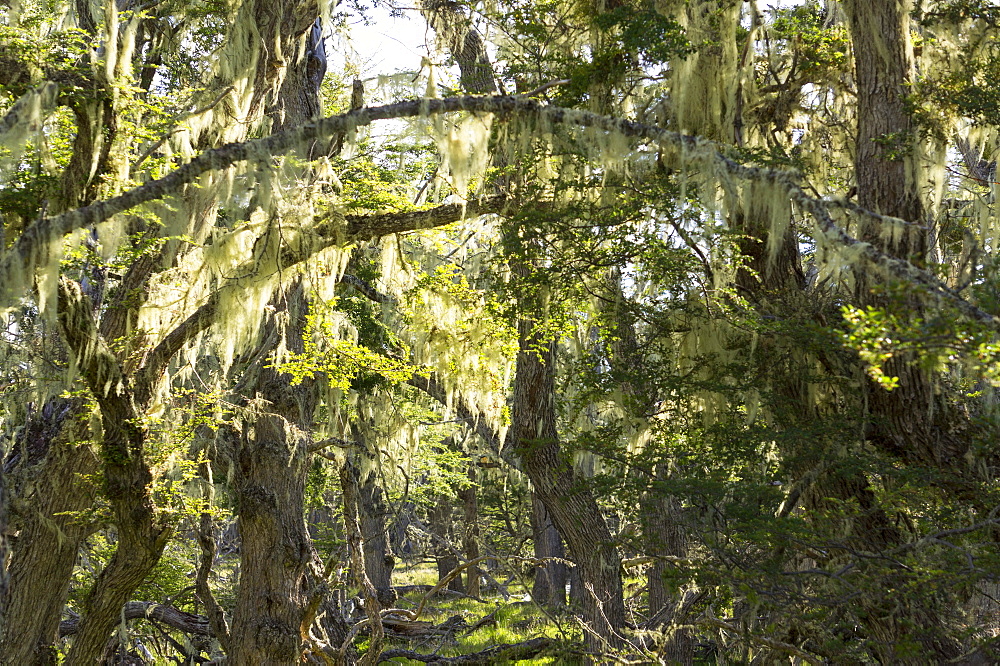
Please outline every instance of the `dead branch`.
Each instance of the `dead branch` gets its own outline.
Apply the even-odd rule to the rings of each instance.
[[[502,662],[533,659],[556,644],[553,639],[545,637],[538,637],[524,642],[512,644],[501,644],[480,652],[454,657],[444,657],[433,654],[421,654],[411,650],[395,649],[385,651],[380,655],[378,663],[387,663],[394,659],[409,659],[435,665],[458,664],[469,666],[486,666]]]
[[[183,612],[171,606],[149,602],[136,601],[127,603],[124,608],[122,614],[125,620],[145,619],[154,620],[175,629],[186,633],[207,636],[213,635],[208,618],[204,616]],[[80,620],[80,616],[75,616],[61,622],[59,628],[60,639],[76,634],[78,630]]]

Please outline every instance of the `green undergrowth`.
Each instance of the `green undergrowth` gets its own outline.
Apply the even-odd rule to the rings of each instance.
[[[387,637],[385,649],[401,648],[424,654],[434,654],[445,657],[473,654],[501,644],[514,644],[540,637],[546,637],[569,643],[580,640],[579,632],[570,619],[552,614],[531,601],[523,581],[516,581],[507,586],[508,600],[496,591],[484,592],[479,600],[455,595],[436,595],[427,601],[419,619],[438,625],[457,615],[463,618],[468,628],[460,629],[449,635],[422,636],[413,638]],[[394,573],[393,585],[434,585],[438,579],[434,565],[421,564],[399,570]],[[507,664],[576,664],[573,656],[566,654],[544,654],[527,660],[497,660],[490,663]],[[401,608],[415,610],[424,596],[424,592],[412,592],[400,598],[396,605]],[[423,664],[415,660],[396,658],[391,663],[411,665]],[[488,616],[490,621],[473,631],[469,629]],[[367,645],[361,645],[361,651],[367,650]]]

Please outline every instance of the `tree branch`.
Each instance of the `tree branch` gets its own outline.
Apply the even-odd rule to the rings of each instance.
[[[92,314],[92,304],[77,283],[62,276],[58,285],[58,317],[64,337],[79,370],[98,403],[105,423],[104,447],[126,459],[130,456],[129,443],[136,439],[137,420],[137,410],[128,393],[128,387],[121,365],[98,330]]]
[[[472,425],[477,433],[491,449],[499,455],[504,455],[503,445],[498,434],[491,429],[487,424],[476,416],[470,407],[460,395],[454,402],[453,407],[458,416]],[[407,384],[423,392],[443,405],[447,404],[447,392],[434,372],[427,376],[415,375],[407,380]],[[517,460],[507,460],[513,467],[518,468]]]
[[[934,276],[907,261],[888,256],[872,245],[853,238],[833,222],[828,202],[811,196],[797,183],[798,173],[743,165],[723,155],[721,144],[633,121],[547,105],[535,100],[509,96],[468,96],[439,99],[412,100],[378,107],[368,107],[326,118],[260,139],[226,145],[203,153],[170,174],[107,200],[38,221],[27,228],[0,261],[0,307],[11,304],[23,296],[25,275],[31,275],[49,253],[52,242],[78,229],[87,228],[135,206],[171,195],[209,171],[225,169],[235,164],[268,155],[280,154],[302,145],[381,120],[459,112],[517,115],[545,123],[591,128],[656,143],[670,153],[680,168],[696,163],[738,179],[763,182],[774,187],[816,220],[811,236],[821,244],[850,248],[853,255],[889,276],[916,284],[939,302],[955,307],[963,316],[995,328],[1000,328],[1000,319],[975,307]],[[420,213],[403,213],[381,218],[383,224],[370,228],[370,217],[353,228],[348,217],[348,235],[364,239],[417,228],[409,217]],[[888,221],[896,221],[866,210],[864,214]],[[421,220],[428,226],[436,225],[425,217]],[[391,219],[400,225],[392,229]]]
[[[187,633],[208,636],[213,636],[207,617],[184,612],[170,606],[149,602],[136,601],[127,603],[124,608],[122,614],[125,620],[144,619],[156,620],[174,629]],[[59,631],[60,639],[76,634],[79,627],[80,618],[77,616],[60,622]]]
[[[333,223],[329,217],[317,224],[317,242],[283,247],[274,272],[286,271],[304,262],[319,252],[334,245],[360,240],[368,240],[385,235],[435,227],[459,221],[467,216],[499,211],[503,202],[499,197],[482,200],[465,205],[449,204],[422,211],[349,216],[345,218],[346,225]],[[242,289],[238,279],[211,293],[204,303],[166,335],[148,355],[136,376],[136,401],[144,405],[151,395],[152,389],[174,355],[188,343],[214,323],[218,308],[225,290]],[[357,288],[368,297],[379,302],[390,302],[391,297],[378,292],[354,276],[344,276],[342,280]],[[252,261],[233,271],[239,275],[253,273],[255,267]],[[345,226],[347,231],[339,234],[337,229]]]
[[[370,300],[379,303],[395,303],[396,299],[393,296],[380,292],[367,282],[350,274],[343,274],[340,280],[341,283],[350,285]]]
[[[425,663],[444,664],[461,664],[467,666],[483,666],[503,662],[533,659],[543,652],[556,644],[553,639],[545,637],[538,637],[524,642],[512,644],[500,644],[476,653],[454,657],[445,657],[435,654],[421,654],[411,650],[399,649],[385,650],[379,657],[379,663],[387,663],[394,659],[409,659]]]

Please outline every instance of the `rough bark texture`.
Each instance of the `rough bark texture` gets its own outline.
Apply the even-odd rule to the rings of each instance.
[[[460,4],[451,0],[424,0],[420,5],[421,11],[431,27],[459,65],[461,86],[466,91],[477,94],[488,94],[495,93],[497,89],[492,65],[487,52],[485,42],[481,35],[472,25],[469,19],[462,10]]]
[[[581,614],[588,628],[587,643],[595,649],[621,645],[620,631],[626,625],[621,576],[621,560],[603,516],[592,493],[575,477],[572,461],[560,445],[555,421],[554,344],[537,336],[532,321],[520,320],[519,325],[519,348],[512,403],[512,419],[507,444],[522,461],[523,469],[533,484],[536,496],[544,505],[569,547],[573,559],[579,570],[583,588],[580,598]]]
[[[904,229],[896,242],[878,222],[870,221],[862,227],[862,238],[886,254],[923,266],[927,247],[925,216],[920,194],[919,157],[915,152],[917,128],[905,101],[916,76],[910,33],[910,1],[898,0],[871,3],[853,0],[845,4],[852,32],[858,94],[858,119],[855,167],[859,204],[872,210],[916,223]],[[871,382],[868,387],[868,402],[872,417],[871,441],[892,454],[934,466],[961,465],[969,440],[961,435],[964,419],[936,392],[927,373],[913,364],[913,358],[901,355],[889,362],[884,371],[899,378],[898,388],[889,392]],[[881,661],[898,663],[901,658],[895,647],[918,640],[927,657],[940,662],[960,656],[962,647],[949,637],[934,608],[920,608],[875,594],[868,628]],[[890,299],[880,291],[874,275],[858,278],[858,300],[862,306],[891,307]],[[882,548],[898,543],[900,536],[888,525],[867,530],[867,538]],[[916,301],[906,305],[915,315],[923,309]],[[865,497],[864,489],[858,489],[857,497]]]
[[[302,516],[306,462],[306,438],[282,417],[268,413],[257,418],[241,441],[235,462],[234,489],[238,504],[239,524],[242,542],[239,586],[232,624],[230,658],[237,663],[295,664],[300,660],[300,626],[306,602],[304,576],[312,555]]]
[[[686,527],[682,519],[682,507],[679,499],[666,494],[661,486],[670,476],[669,462],[662,461],[656,465],[654,478],[645,480],[649,487],[640,499],[638,512],[646,553],[655,557],[647,573],[647,609],[654,628],[662,628],[674,622],[684,625],[683,618],[674,618],[672,612],[663,612],[669,607],[678,607],[680,600],[668,591],[664,583],[667,566],[664,557],[684,558],[688,556]],[[657,387],[645,377],[635,318],[625,305],[621,274],[616,268],[609,274],[608,285],[613,297],[607,307],[608,326],[611,332],[610,361],[612,369],[616,372],[632,418],[641,420],[654,411],[659,392]],[[694,653],[694,635],[687,627],[674,627],[660,650],[668,663],[691,663]]]
[[[858,94],[858,133],[855,166],[859,203],[866,208],[914,223],[901,232],[897,243],[879,221],[869,221],[862,227],[861,238],[888,255],[924,265],[927,246],[927,220],[920,194],[919,156],[915,154],[918,130],[905,100],[916,77],[910,34],[910,2],[895,1],[874,3],[854,2],[846,3],[853,37]],[[912,355],[900,354],[886,363],[885,374],[899,377],[899,387],[889,392],[872,383],[867,391],[872,419],[871,440],[893,455],[946,470],[953,466],[961,466],[971,438],[964,432],[967,420],[936,391],[928,374],[914,364]],[[858,299],[861,306],[892,307],[891,298],[881,291],[882,280],[874,275],[858,278]],[[924,309],[918,300],[905,303],[908,310],[918,315]]]
[[[561,536],[552,521],[543,503],[532,492],[531,507],[531,519],[533,550],[535,558],[542,559],[549,558],[564,559],[566,556]],[[532,596],[536,602],[552,608],[558,608],[566,605],[566,587],[568,580],[568,570],[565,562],[553,561],[535,568]]]
[[[0,624],[0,655],[13,664],[49,663],[54,659],[59,623],[80,544],[96,528],[79,515],[93,504],[98,488],[89,481],[100,467],[96,452],[87,441],[89,434],[74,417],[78,414],[75,403],[62,399],[53,399],[29,423],[9,462],[12,470],[17,471],[8,478],[18,486],[12,494],[18,497],[18,504],[31,502],[31,510],[18,512],[16,518],[20,531],[12,547],[9,574],[9,592],[0,596],[0,616],[6,620]]]
[[[146,434],[140,423],[145,404],[135,402],[134,393],[150,393],[147,387],[130,387],[119,362],[99,333],[92,317],[93,308],[76,283],[63,279],[59,282],[59,321],[67,344],[100,409],[103,434],[101,445],[104,477],[104,492],[111,505],[117,529],[116,550],[109,563],[97,578],[86,599],[79,632],[66,663],[71,664],[91,664],[100,657],[120,611],[132,593],[156,564],[171,533],[171,526],[159,518],[150,492],[151,474],[143,455]]]
[[[149,602],[137,602],[128,602],[121,611],[121,617],[126,621],[141,619],[155,620],[175,629],[186,633],[207,636],[213,635],[209,622],[206,617],[185,612],[170,606]],[[59,625],[59,636],[63,637],[75,635],[79,628],[79,618],[74,617],[63,621]]]
[[[309,458],[309,433],[317,400],[315,380],[307,380],[293,387],[290,376],[280,373],[264,360],[281,335],[291,351],[302,353],[307,301],[301,282],[295,282],[273,300],[274,310],[288,320],[281,331],[275,318],[265,323],[258,352],[243,381],[241,391],[254,416],[245,421],[232,455],[239,526],[242,539],[240,581],[232,623],[229,658],[236,663],[294,664],[300,661],[310,639],[310,624],[323,599],[322,583],[311,576],[310,566],[316,558],[304,519],[305,484]],[[260,0],[250,8],[262,38],[250,116],[256,117],[263,111],[276,133],[300,126],[319,113],[318,88],[325,69],[325,57],[315,50],[322,44],[308,38],[320,10],[316,2],[309,0],[277,4]],[[321,72],[315,59],[323,59]]]
[[[314,556],[304,517],[305,483],[309,460],[307,431],[315,408],[314,382],[308,381],[293,387],[290,378],[262,361],[246,375],[254,378],[244,389],[253,416],[246,421],[232,451],[233,479],[241,541],[240,582],[232,621],[230,658],[239,663],[295,664],[300,660],[303,640],[301,626],[309,599],[308,568]],[[275,311],[287,313],[289,323],[285,331],[289,348],[301,352],[306,304],[301,283],[276,298]],[[272,320],[262,336],[262,349],[270,349],[277,337]]]
[[[389,544],[386,524],[387,510],[383,497],[383,491],[378,485],[374,476],[370,475],[359,485],[358,511],[363,544],[366,574],[374,587],[380,604],[386,607],[392,606],[397,598],[392,586],[391,577],[395,562],[395,557]]]

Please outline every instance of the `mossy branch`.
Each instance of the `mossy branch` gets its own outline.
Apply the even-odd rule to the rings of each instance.
[[[891,257],[870,244],[855,239],[834,222],[828,202],[810,195],[797,183],[797,173],[743,165],[723,155],[721,144],[629,120],[547,105],[535,100],[512,96],[467,96],[441,99],[412,100],[378,107],[367,107],[323,119],[264,138],[229,144],[203,153],[167,175],[115,197],[51,217],[42,218],[27,228],[0,261],[0,306],[11,304],[23,295],[24,275],[31,275],[49,254],[50,244],[76,230],[88,228],[126,210],[176,193],[205,173],[221,170],[263,155],[278,155],[314,140],[331,138],[339,133],[382,120],[460,112],[491,113],[503,116],[515,115],[557,125],[592,128],[654,143],[677,152],[678,165],[701,164],[729,177],[770,184],[816,221],[811,234],[818,243],[849,249],[861,261],[880,270],[883,274],[914,284],[940,303],[952,306],[965,317],[1000,330],[1000,319],[974,306],[933,275],[904,260]],[[348,221],[347,235],[362,239],[414,229],[417,218],[428,226],[435,226],[430,220],[415,213],[399,213],[377,225],[372,217]],[[853,210],[856,214],[894,222],[873,212]]]

